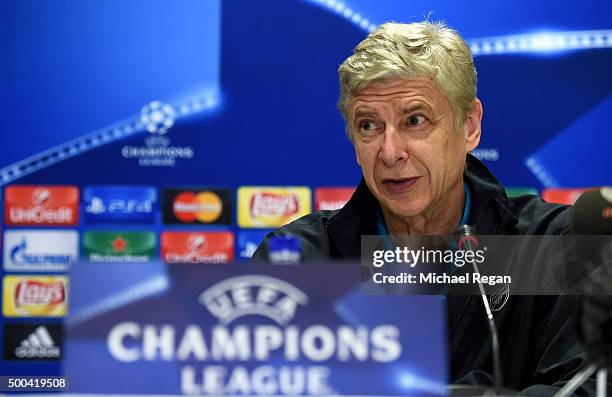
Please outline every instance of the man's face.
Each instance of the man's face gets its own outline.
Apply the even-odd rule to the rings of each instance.
[[[384,214],[401,220],[421,215],[428,216],[449,205],[446,201],[462,192],[462,181],[466,153],[474,149],[479,142],[481,107],[477,100],[473,111],[459,131],[455,131],[453,113],[450,102],[438,88],[433,79],[423,77],[408,80],[396,79],[369,84],[353,98],[350,111],[351,132],[358,162],[362,169],[366,183],[380,204]]]

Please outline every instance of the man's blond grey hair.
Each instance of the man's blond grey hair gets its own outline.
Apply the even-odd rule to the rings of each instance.
[[[476,94],[477,77],[472,54],[465,40],[454,30],[447,27],[444,22],[424,22],[405,24],[389,22],[381,25],[356,46],[354,53],[339,66],[340,95],[338,106],[346,122],[346,132],[352,141],[350,111],[352,98],[369,83],[398,78],[409,79],[417,77],[432,77],[441,91],[450,101],[454,116],[455,129],[459,130],[472,107]]]

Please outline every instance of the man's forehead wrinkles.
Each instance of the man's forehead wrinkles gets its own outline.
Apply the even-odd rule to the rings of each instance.
[[[362,91],[355,96],[356,99],[376,98],[395,97],[407,97],[422,96],[431,95],[434,93],[429,89],[406,89],[383,92],[379,90],[369,90],[365,89],[367,90]]]

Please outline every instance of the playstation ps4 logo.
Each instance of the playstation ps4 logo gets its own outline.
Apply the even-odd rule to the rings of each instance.
[[[86,208],[86,212],[96,215],[102,214],[107,212],[112,213],[119,213],[128,214],[136,212],[144,213],[148,213],[152,212],[153,202],[150,200],[136,200],[134,199],[130,200],[118,199],[110,200],[107,204],[101,197],[92,197],[90,204]]]
[[[130,186],[93,186],[84,188],[84,213],[87,223],[114,222],[150,223],[154,221],[154,217],[157,200],[156,188],[152,187]]]
[[[248,275],[230,278],[211,286],[200,295],[199,302],[205,306],[221,323],[227,324],[240,317],[251,315],[258,315],[266,317],[281,325],[286,325],[292,320],[298,307],[308,304],[308,298],[301,290],[282,280],[267,276],[255,275]]]

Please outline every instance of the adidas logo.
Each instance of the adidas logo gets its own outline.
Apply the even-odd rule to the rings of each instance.
[[[60,358],[60,348],[54,342],[46,327],[44,326],[39,326],[25,339],[21,341],[20,345],[15,348],[15,356],[20,359],[24,358],[37,359],[53,359]]]

